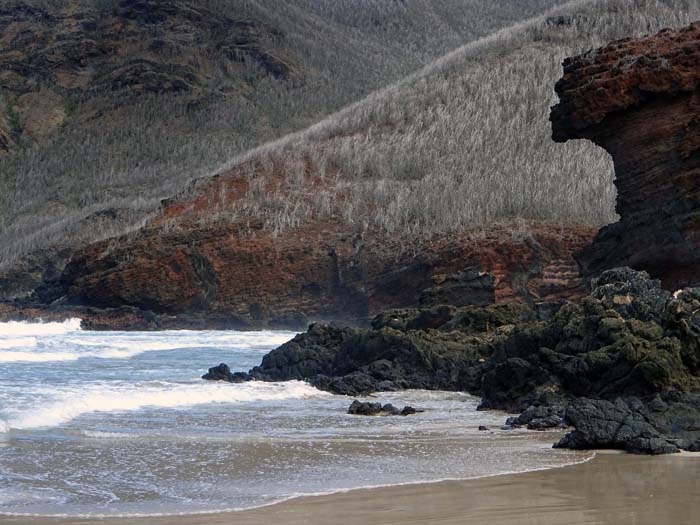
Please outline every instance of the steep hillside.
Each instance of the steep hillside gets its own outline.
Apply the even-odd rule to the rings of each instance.
[[[424,287],[445,282],[448,274],[472,265],[493,275],[495,300],[548,301],[581,293],[574,253],[590,241],[596,227],[615,219],[612,164],[606,153],[585,142],[554,144],[548,119],[555,80],[561,76],[562,58],[619,37],[650,33],[666,26],[681,26],[700,16],[696,1],[596,0],[575,2],[453,52],[426,69],[304,131],[258,149],[235,160],[217,176],[199,179],[180,195],[165,202],[160,213],[137,233],[88,247],[76,256],[61,277],[41,290],[41,300],[109,307],[127,305],[173,314],[196,311],[235,316],[249,322],[278,320],[302,311],[313,318],[369,315],[387,307],[416,304]]]
[[[405,0],[400,2],[380,0],[11,0],[0,7],[0,151],[0,267],[11,268],[19,261],[20,273],[31,285],[47,266],[61,262],[74,246],[119,233],[137,225],[156,208],[159,200],[178,191],[184,183],[252,147],[304,127],[376,89],[398,79],[459,45],[546,9],[561,0]],[[56,249],[64,249],[63,257],[56,257]],[[15,275],[9,283],[21,284]]]

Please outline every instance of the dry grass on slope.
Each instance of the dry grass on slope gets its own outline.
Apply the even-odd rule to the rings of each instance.
[[[0,40],[10,52],[4,55],[20,73],[17,90],[9,89],[6,80],[0,88],[0,145],[11,142],[12,154],[0,159],[0,271],[25,254],[63,246],[74,247],[133,228],[166,197],[175,194],[194,177],[206,175],[222,163],[254,147],[306,127],[374,91],[400,79],[452,49],[545,10],[564,0],[283,0],[8,0],[0,1]],[[40,76],[42,89],[52,89],[51,79],[67,70],[87,82],[85,89],[54,87],[60,95],[53,109],[66,118],[46,140],[34,142],[21,110],[22,90]],[[195,76],[191,88],[175,92],[164,91],[171,71],[178,81]],[[281,67],[293,66],[295,81],[282,81],[273,74]],[[119,50],[84,58],[84,48]],[[49,11],[43,14],[26,14],[27,5]],[[4,122],[3,113],[16,116],[16,123]],[[118,219],[93,221],[95,213],[106,219],[112,213]],[[143,93],[136,89],[143,81],[151,87]],[[137,61],[137,69],[122,68]],[[45,112],[35,121],[46,122]]]
[[[568,224],[600,225],[615,220],[612,164],[606,153],[585,141],[565,144],[553,144],[548,116],[555,99],[553,85],[562,74],[561,63],[565,57],[621,37],[652,33],[664,27],[680,27],[700,18],[700,6],[697,0],[589,0],[572,2],[540,19],[505,30],[454,52],[397,85],[384,90],[304,131],[256,150],[226,166],[238,173],[247,166],[253,183],[247,199],[231,203],[225,199],[209,220],[263,219],[267,227],[279,233],[310,220],[342,220],[357,230],[381,230],[392,234],[425,237],[517,219],[547,221]],[[278,179],[275,192],[259,191],[272,176]]]

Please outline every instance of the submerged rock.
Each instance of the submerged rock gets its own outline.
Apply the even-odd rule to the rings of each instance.
[[[406,406],[402,409],[399,409],[391,404],[382,405],[381,403],[361,402],[355,399],[348,410],[348,414],[354,415],[371,416],[405,416],[415,414],[422,411],[410,406]]]
[[[564,407],[560,406],[529,406],[523,413],[516,417],[507,418],[506,426],[513,427],[520,427],[525,426],[531,430],[542,430],[564,426]]]

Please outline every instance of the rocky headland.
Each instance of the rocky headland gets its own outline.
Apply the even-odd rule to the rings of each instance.
[[[444,282],[449,285],[422,293],[425,303],[376,315],[369,329],[317,324],[264,357],[243,379],[274,381],[298,379],[334,393],[354,396],[401,389],[432,389],[465,391],[482,397],[481,407],[520,414],[507,420],[507,427],[524,426],[535,429],[569,426],[573,429],[554,446],[568,448],[615,448],[637,453],[662,454],[682,451],[700,451],[700,288],[666,289],[696,280],[696,222],[700,209],[694,186],[698,177],[700,130],[695,124],[698,87],[697,65],[700,61],[700,24],[678,31],[663,31],[655,37],[619,41],[565,62],[565,78],[556,86],[562,102],[551,111],[555,139],[589,138],[612,153],[617,173],[619,223],[602,229],[591,246],[579,256],[585,274],[592,276],[588,294],[564,302],[526,301],[497,304],[464,304],[450,291],[469,275],[484,291],[491,281],[479,273],[465,271]],[[616,267],[621,261],[635,267]]]

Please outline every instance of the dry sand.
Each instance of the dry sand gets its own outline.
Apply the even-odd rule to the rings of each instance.
[[[286,525],[337,524],[509,524],[633,524],[637,525],[700,524],[700,455],[690,454],[659,457],[643,457],[612,453],[600,453],[591,461],[578,465],[551,470],[462,481],[421,484],[374,489],[363,489],[326,496],[304,497],[258,509],[234,513],[154,518],[109,519],[105,520],[11,519],[0,517],[0,523],[10,524],[99,525],[234,525],[282,523]]]

